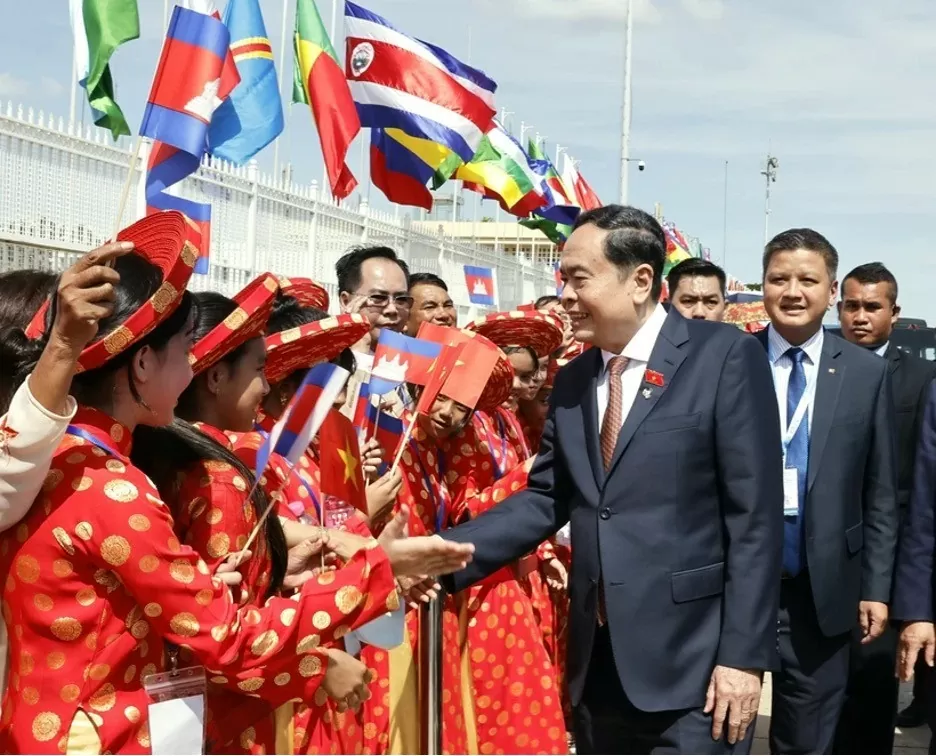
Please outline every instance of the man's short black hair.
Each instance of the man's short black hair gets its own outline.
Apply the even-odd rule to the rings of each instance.
[[[700,258],[689,258],[674,266],[667,275],[667,283],[670,297],[672,297],[680,282],[683,278],[704,277],[714,277],[718,279],[721,293],[725,296],[727,280],[725,272],[721,267],[714,263]]]
[[[560,298],[555,295],[543,295],[534,302],[534,307],[536,310],[540,310],[555,304],[560,304],[561,302]]]
[[[890,285],[890,296],[892,304],[896,304],[898,296],[898,284],[896,278],[883,263],[875,261],[858,266],[848,273],[842,281],[842,292],[844,298],[844,287],[846,282],[851,279],[855,280],[861,285],[871,284],[886,283]]]
[[[804,228],[786,230],[777,235],[766,245],[762,262],[764,276],[772,259],[778,253],[804,249],[822,256],[832,281],[836,279],[839,257],[835,248],[823,235],[812,229]]]
[[[448,292],[448,288],[446,282],[436,274],[427,272],[413,273],[409,277],[409,289],[411,290],[418,285],[429,285],[436,286]]]
[[[402,270],[406,279],[408,289],[410,281],[409,269],[405,261],[401,259],[393,249],[385,246],[354,247],[338,259],[335,267],[339,292],[356,293],[362,282],[362,267],[364,262],[370,259],[381,258],[396,263]]]
[[[639,265],[648,264],[653,268],[652,300],[659,301],[662,290],[662,278],[666,255],[666,241],[664,231],[655,218],[646,212],[630,206],[608,205],[579,214],[574,226],[575,230],[589,223],[609,232],[605,239],[604,252],[610,262],[627,272]]]

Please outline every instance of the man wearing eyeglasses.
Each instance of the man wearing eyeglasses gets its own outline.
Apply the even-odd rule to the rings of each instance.
[[[336,262],[336,270],[341,313],[358,312],[368,318],[372,327],[370,333],[354,347],[357,369],[348,384],[348,398],[343,410],[349,417],[353,418],[362,382],[367,382],[373,365],[373,355],[381,330],[385,328],[397,332],[403,332],[409,319],[413,299],[409,292],[409,270],[407,264],[389,246],[356,247],[344,255]],[[403,412],[403,396],[387,395],[384,409],[397,417]]]

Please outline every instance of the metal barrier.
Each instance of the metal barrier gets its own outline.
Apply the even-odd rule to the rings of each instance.
[[[499,309],[508,309],[556,289],[552,271],[546,265],[472,246],[453,239],[415,231],[409,222],[361,204],[358,212],[336,204],[326,192],[319,192],[316,180],[305,186],[261,174],[255,161],[242,168],[207,158],[197,172],[178,186],[180,195],[212,204],[211,268],[208,276],[194,276],[192,288],[232,294],[264,269],[283,275],[312,277],[336,295],[335,262],[348,248],[360,244],[386,244],[402,255],[414,272],[433,272],[446,279],[462,320],[490,309],[470,305],[462,265],[487,265],[495,270]],[[21,268],[61,270],[80,254],[102,243],[111,233],[131,154],[131,144],[125,137],[115,146],[104,130],[46,119],[42,113],[8,103],[0,109],[0,272]],[[149,144],[142,145],[124,219],[125,224],[145,214],[143,180]]]

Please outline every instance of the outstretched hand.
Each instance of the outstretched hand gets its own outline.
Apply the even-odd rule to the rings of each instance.
[[[461,544],[443,540],[439,535],[415,537],[406,537],[405,531],[409,516],[409,509],[402,506],[400,511],[388,524],[377,540],[389,558],[395,576],[407,576],[444,575],[464,569],[471,560],[474,552],[474,544]]]

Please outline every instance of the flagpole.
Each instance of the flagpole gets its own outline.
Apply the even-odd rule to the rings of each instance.
[[[626,8],[625,49],[624,59],[621,143],[620,192],[620,205],[628,205],[628,175],[630,152],[630,141],[632,94],[632,46],[633,24],[633,0],[626,0],[627,4]]]
[[[288,18],[287,6],[288,0],[283,0],[282,5],[282,17],[280,47],[280,59],[278,75],[278,91],[282,99],[283,96],[283,78],[285,67],[286,46],[287,34],[287,16]],[[273,170],[274,180],[279,180],[279,147],[282,136],[282,132],[275,140],[274,145],[274,163]],[[286,127],[285,118],[284,120],[284,131]]]
[[[70,83],[69,130],[74,127],[76,115],[76,89],[78,88],[77,79],[78,75],[77,68],[77,64],[73,48]]]

